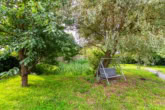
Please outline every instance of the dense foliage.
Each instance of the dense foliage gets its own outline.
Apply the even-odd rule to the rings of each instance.
[[[8,71],[13,68],[15,67],[19,68],[19,60],[18,62],[17,58],[10,56],[8,57],[4,58],[6,59],[2,58],[0,60],[0,73],[3,72]]]
[[[102,57],[103,55],[104,57],[104,53],[99,49],[94,47],[92,48],[87,48],[86,51],[86,56],[88,59],[90,66],[95,70],[97,70],[99,64]]]
[[[61,1],[56,1],[46,0],[42,1],[28,0],[30,1],[24,0],[20,0],[16,2],[14,4],[12,0],[9,3],[3,2],[0,5],[0,44],[2,47],[7,45],[9,48],[8,52],[5,54],[8,54],[14,51],[18,52],[19,56],[19,60],[21,61],[21,69],[22,75],[26,80],[28,74],[33,67],[39,62],[44,59],[49,58],[53,55],[53,57],[63,54],[61,55],[69,57],[74,55],[76,54],[78,50],[77,45],[73,40],[74,40],[70,35],[65,33],[64,28],[65,30],[63,19],[64,21],[63,16],[61,16],[58,12],[60,8],[59,8],[62,4],[61,5]]]
[[[96,68],[101,57],[111,58],[114,57],[128,58],[127,54],[131,55],[135,61],[140,61],[140,62],[149,64],[156,60],[154,53],[163,52],[165,53],[164,48],[165,41],[164,36],[165,31],[164,20],[164,8],[165,4],[163,1],[153,0],[69,0],[71,1],[63,0],[41,0],[43,1],[35,0],[0,0],[0,48],[7,48],[4,54],[1,58],[8,56],[13,52],[17,53],[19,58],[22,78],[22,85],[27,86],[28,79],[28,75],[35,67],[39,63],[53,64],[57,64],[56,58],[60,56],[64,57],[64,60],[71,61],[72,57],[79,53],[80,48],[75,41],[72,35],[66,33],[66,29],[70,29],[68,25],[72,28],[78,30],[79,36],[85,38],[88,43],[88,46],[92,47],[96,47],[96,50],[92,50],[91,54],[88,58],[93,67]],[[111,61],[106,59],[103,66],[107,67]],[[64,67],[60,66],[62,68],[60,71],[64,70]]]
[[[96,46],[96,47],[101,49],[105,53],[103,57],[109,58],[114,57],[116,53],[120,52],[121,55],[127,53],[135,55],[137,59],[143,60],[143,62],[149,63],[149,59],[153,59],[152,58],[151,54],[158,51],[163,48],[164,42],[164,31],[165,27],[163,23],[164,21],[164,8],[165,4],[163,1],[141,0],[91,0],[93,1],[87,0],[77,0],[77,14],[76,18],[78,19],[77,26],[79,30],[80,36],[86,38],[88,45]],[[110,62],[105,62],[106,67]]]

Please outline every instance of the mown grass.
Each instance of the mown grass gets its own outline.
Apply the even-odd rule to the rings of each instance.
[[[165,74],[165,65],[161,66],[148,66],[148,67],[161,72]]]
[[[124,71],[126,75],[127,81],[120,79],[111,81],[111,85],[109,86],[106,85],[105,82],[100,83],[96,83],[94,77],[90,75],[69,76],[63,75],[39,75],[41,76],[33,75],[29,75],[29,82],[30,86],[26,88],[21,88],[20,83],[20,77],[18,76],[8,79],[0,80],[0,110],[165,110],[165,82],[154,75],[153,74],[142,69],[138,70],[136,66],[132,65],[124,65]]]

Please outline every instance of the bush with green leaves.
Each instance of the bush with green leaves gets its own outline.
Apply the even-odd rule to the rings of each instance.
[[[155,65],[165,65],[165,57],[164,57],[160,55],[155,53],[156,54],[153,54],[152,64]]]
[[[96,70],[99,64],[101,59],[104,55],[104,54],[100,49],[96,48],[90,48],[92,49],[87,49],[87,56],[90,64],[94,70]]]
[[[122,64],[138,64],[153,65],[165,65],[165,57],[155,52],[151,54],[150,53],[150,57],[152,58],[148,59],[148,63],[145,63],[147,62],[143,60],[146,60],[138,57],[135,56],[137,55],[130,55],[126,54],[128,55],[122,55],[124,56],[120,55],[121,54],[117,55],[118,58],[121,58],[121,61]],[[122,56],[122,58],[120,57],[121,56]]]
[[[33,73],[34,72],[38,75],[45,74],[49,75],[47,74],[54,74],[56,72],[57,68],[57,66],[49,64],[41,63],[39,64],[35,65],[37,66],[33,69]]]
[[[13,68],[15,67],[19,68],[19,60],[16,60],[18,59],[12,56],[8,56],[10,57],[2,58],[0,60],[0,73],[3,72],[8,71]]]
[[[16,75],[19,73],[19,68],[15,67],[13,68],[8,71],[7,71],[0,73],[0,79],[3,78],[5,78]]]
[[[134,56],[125,56],[121,58],[121,61],[122,64],[134,64],[139,63],[135,60],[136,59],[132,57]],[[117,58],[120,58],[120,56],[123,56],[121,55],[117,55]]]

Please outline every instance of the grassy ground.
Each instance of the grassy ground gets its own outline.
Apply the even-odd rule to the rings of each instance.
[[[157,70],[165,74],[165,66],[149,66],[149,68],[151,68],[155,70]]]
[[[165,110],[165,81],[158,78],[154,75],[142,69],[137,70],[136,66],[132,65],[125,65],[124,70],[126,75],[127,81],[124,81],[123,79],[111,81],[111,86],[106,86],[105,82],[101,83],[95,83],[93,76],[88,75],[84,76],[76,76],[54,75],[39,75],[41,76],[33,75],[29,75],[29,80],[30,86],[27,88],[20,88],[20,77],[18,76],[8,79],[0,80],[0,110]]]

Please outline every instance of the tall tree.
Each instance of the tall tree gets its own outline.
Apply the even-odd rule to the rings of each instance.
[[[66,53],[72,50],[77,51],[77,45],[73,40],[73,39],[70,35],[65,33],[64,29],[65,29],[63,20],[63,16],[61,16],[58,12],[61,5],[62,7],[62,2],[59,0],[54,1],[50,0],[37,1],[35,0],[10,0],[9,2],[1,1],[0,6],[0,45],[3,46],[8,46],[9,49],[7,53],[11,53],[13,51],[17,51],[18,53],[21,66],[22,86],[24,87],[28,85],[28,75],[30,71],[29,70],[38,63],[38,61],[44,57],[48,57],[53,54],[64,54],[69,55]]]
[[[163,9],[164,4],[163,0],[160,4],[158,1],[154,2],[151,0],[95,0],[82,0],[84,1],[77,0],[77,11],[78,15],[76,17],[78,20],[77,27],[79,30],[80,36],[85,37],[88,42],[88,44],[93,45],[100,48],[104,53],[103,57],[110,58],[114,57],[117,51],[118,52],[122,53],[126,52],[133,53],[131,54],[136,53],[136,55],[146,57],[150,57],[150,53],[160,48],[160,44],[163,44],[164,39],[163,36],[164,32],[161,31],[165,28],[163,27],[165,26],[161,25],[163,28],[159,28],[161,27],[155,25],[157,19],[159,15],[155,16],[151,16],[156,12],[157,8],[162,9]],[[111,60],[105,60],[104,65],[106,68],[109,64]]]

